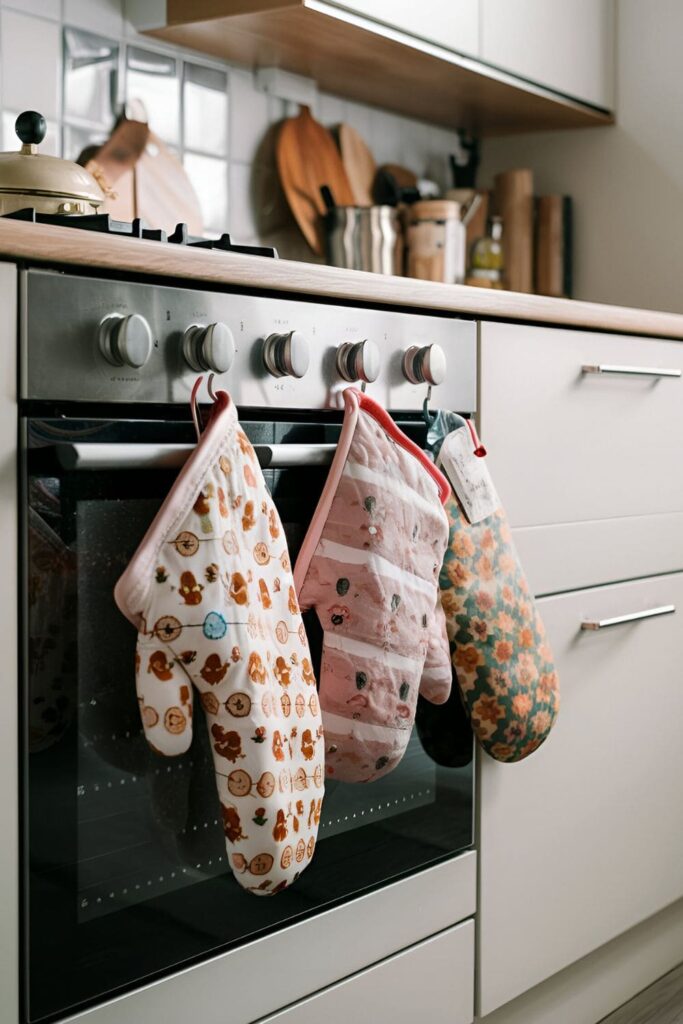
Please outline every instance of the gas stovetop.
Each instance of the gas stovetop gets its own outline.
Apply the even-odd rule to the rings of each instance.
[[[141,218],[136,218],[131,222],[117,221],[108,214],[76,215],[48,214],[39,212],[32,208],[26,208],[3,215],[5,219],[11,219],[35,223],[61,226],[131,238],[138,238],[204,249],[212,249],[228,252],[277,258],[278,254],[275,248],[264,246],[254,246],[234,244],[227,233],[221,234],[219,238],[211,239],[190,235],[186,224],[179,223],[170,235],[165,230],[149,228]]]

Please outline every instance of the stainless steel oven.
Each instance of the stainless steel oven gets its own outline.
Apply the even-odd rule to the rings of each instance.
[[[224,964],[232,1011],[220,1020],[251,1021],[347,970],[336,958],[332,932],[353,934],[351,912],[358,905],[358,948],[371,963],[389,946],[372,936],[372,917],[387,912],[382,893],[410,917],[426,916],[415,934],[430,934],[453,922],[453,864],[472,844],[473,776],[466,737],[460,768],[439,768],[424,751],[416,732],[397,770],[365,787],[328,782],[316,856],[295,886],[271,900],[257,900],[236,885],[227,866],[207,739],[198,728],[190,752],[174,760],[154,754],[142,737],[133,676],[135,633],[113,604],[112,590],[195,440],[188,399],[198,368],[220,371],[216,379],[232,394],[279,509],[294,556],[313,512],[340,424],[338,393],[349,379],[376,378],[370,390],[417,442],[424,440],[422,406],[432,379],[432,404],[470,414],[475,406],[475,324],[453,318],[134,281],[89,278],[55,271],[24,270],[19,279],[20,396],[19,400],[21,569],[20,573],[21,873],[22,897],[21,1015],[32,1022],[85,1014],[92,1021],[142,1020],[127,998],[115,1012],[111,1000],[137,990],[159,993],[176,972]],[[322,960],[321,922],[330,934],[328,974],[309,970],[305,955]],[[307,622],[313,652],[317,644],[316,622]],[[384,931],[403,932],[389,913]],[[427,880],[447,891],[427,895]]]

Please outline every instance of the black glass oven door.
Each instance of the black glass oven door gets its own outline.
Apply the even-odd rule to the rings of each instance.
[[[112,590],[173,481],[171,471],[63,471],[54,457],[54,443],[68,441],[90,444],[140,441],[188,444],[194,439],[188,423],[27,421],[24,609],[25,657],[23,693],[26,933],[26,1016],[31,1022],[58,1016],[233,945],[239,944],[450,856],[472,844],[472,769],[440,769],[428,758],[415,734],[400,766],[386,778],[367,786],[328,784],[315,860],[296,885],[271,900],[256,899],[235,883],[228,867],[205,731],[197,728],[190,752],[173,760],[158,756],[144,743],[133,677],[135,632],[114,605]],[[318,497],[326,470],[300,469],[267,472],[294,554]],[[330,438],[330,428],[245,422],[245,429],[255,442]]]

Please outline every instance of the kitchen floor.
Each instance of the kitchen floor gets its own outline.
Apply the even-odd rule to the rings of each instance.
[[[683,1024],[683,964],[681,964],[600,1022],[600,1024]]]

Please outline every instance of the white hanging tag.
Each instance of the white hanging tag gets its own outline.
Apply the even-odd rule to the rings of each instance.
[[[466,427],[462,427],[449,434],[443,442],[437,460],[437,465],[446,475],[463,508],[468,520],[472,524],[476,524],[494,513],[501,504],[489,473],[485,458],[479,457],[474,454],[472,437]]]

